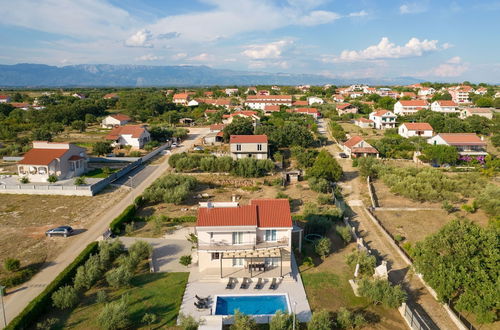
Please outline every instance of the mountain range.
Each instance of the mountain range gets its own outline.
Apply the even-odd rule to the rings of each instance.
[[[299,85],[303,84],[316,85],[332,84],[337,85],[347,85],[356,83],[372,85],[404,85],[416,83],[422,81],[411,77],[381,78],[348,78],[342,79],[313,74],[268,73],[264,72],[244,71],[211,68],[206,66],[161,66],[90,64],[72,65],[60,67],[40,64],[30,64],[25,63],[12,65],[0,65],[0,87],[36,88],[41,87],[135,87],[158,86],[186,86],[235,85]]]

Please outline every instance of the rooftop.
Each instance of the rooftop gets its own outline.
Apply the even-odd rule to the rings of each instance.
[[[121,135],[131,135],[133,139],[134,138],[138,138],[147,130],[141,125],[128,125],[124,126],[121,126],[113,128],[112,130],[105,138],[109,140],[114,140],[118,139]]]
[[[405,125],[408,130],[433,130],[432,126],[428,123],[405,123],[401,125]]]
[[[268,140],[267,135],[231,135],[230,138],[230,143],[268,143]]]

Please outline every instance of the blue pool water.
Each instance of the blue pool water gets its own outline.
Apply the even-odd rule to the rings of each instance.
[[[287,300],[285,295],[256,295],[252,296],[217,296],[215,315],[234,315],[236,309],[247,315],[261,315],[274,314],[279,310],[286,312],[288,312]]]

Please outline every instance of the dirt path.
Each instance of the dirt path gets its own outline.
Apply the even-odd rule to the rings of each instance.
[[[361,187],[364,182],[360,179],[357,169],[353,167],[351,159],[341,159],[337,157],[338,162],[342,167],[344,172],[344,176],[340,185],[347,194],[346,201],[351,208],[353,214],[351,220],[366,243],[379,260],[387,260],[389,270],[389,278],[392,283],[403,285],[409,294],[408,304],[418,310],[422,316],[428,320],[428,323],[436,328],[445,329],[458,329],[452,321],[442,305],[436,301],[423,285],[419,278],[413,272],[407,264],[378,228],[369,218],[361,197]],[[340,149],[337,145],[331,144],[327,148],[332,154],[337,155]],[[328,137],[331,141],[331,137],[328,132]]]
[[[97,216],[97,221],[85,232],[77,236],[52,262],[47,265],[29,281],[25,283],[14,291],[10,293],[4,298],[6,317],[8,323],[23,310],[31,300],[32,300],[63,270],[68,266],[89,243],[100,238],[103,232],[109,227],[109,223],[139,196],[150,184],[164,173],[169,167],[167,157],[155,170],[136,187],[130,190],[130,192],[105,212]],[[208,133],[209,129],[196,129],[191,129],[190,134],[180,147],[172,151],[175,153],[185,151],[192,147],[196,141]],[[3,321],[1,325],[3,329]]]

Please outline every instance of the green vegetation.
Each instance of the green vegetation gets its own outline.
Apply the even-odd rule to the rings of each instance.
[[[246,315],[236,310],[234,316],[234,323],[230,326],[230,330],[257,330],[258,328],[256,321],[254,320],[252,316]]]
[[[372,276],[374,273],[374,269],[376,265],[376,260],[375,256],[368,254],[367,251],[361,250],[354,250],[353,252],[346,256],[346,263],[348,264],[352,271],[354,271],[357,264],[359,264],[359,274],[366,276]]]
[[[460,310],[464,310],[475,314],[479,323],[488,323],[498,320],[498,303],[500,299],[500,294],[498,287],[500,257],[498,253],[498,246],[500,246],[500,233],[498,227],[492,226],[483,228],[466,219],[456,219],[447,224],[436,233],[429,236],[423,241],[416,244],[412,254],[417,271],[423,274],[425,280],[437,293],[440,300],[444,302],[451,303]]]
[[[333,327],[333,323],[331,313],[325,310],[318,310],[313,313],[309,323],[307,325],[307,329],[310,330],[331,330]]]
[[[342,168],[331,154],[326,150],[321,150],[316,159],[312,167],[307,170],[308,177],[313,178],[320,179],[324,179],[331,182],[337,182],[342,175]]]
[[[344,329],[353,329],[361,327],[367,323],[367,322],[361,313],[354,313],[343,307],[341,307],[337,314],[336,320],[336,324],[339,328]]]
[[[367,298],[375,304],[381,304],[387,307],[391,308],[395,308],[399,307],[402,303],[406,301],[407,295],[400,285],[393,286],[386,280],[373,280],[368,278],[364,278],[359,281],[358,293],[362,296]]]
[[[279,310],[275,314],[272,318],[269,324],[269,330],[294,330],[293,327],[293,316],[294,315],[285,313]]]
[[[332,121],[330,121],[329,128],[330,126],[330,131],[334,139],[335,138],[338,142],[342,142],[347,140],[346,134],[344,130],[341,125],[336,122]]]
[[[196,186],[198,182],[196,178],[191,176],[186,176],[171,174],[160,177],[144,191],[143,196],[144,200],[150,202],[162,202],[178,204],[182,203],[186,199]]]
[[[184,266],[188,266],[190,265],[192,261],[192,257],[189,255],[185,255],[180,257],[179,263]]]
[[[267,135],[271,145],[279,148],[296,147],[294,146],[308,147],[314,144],[315,140],[311,131],[315,131],[316,127],[314,121],[311,116],[284,112],[274,113],[270,116],[261,119],[261,124],[256,129],[256,134],[263,134]]]
[[[324,259],[330,254],[331,246],[331,241],[328,237],[323,237],[315,242],[315,252],[323,259]]]
[[[252,119],[236,116],[230,124],[224,127],[223,132],[223,138],[225,142],[229,142],[230,135],[253,135],[254,130],[253,123]]]
[[[458,160],[459,155],[457,150],[454,146],[440,145],[427,145],[423,150],[420,159],[424,161],[441,165],[444,164],[455,164]]]
[[[4,262],[4,267],[7,271],[11,272],[15,272],[19,270],[21,265],[19,260],[18,259],[10,258],[6,258]]]

